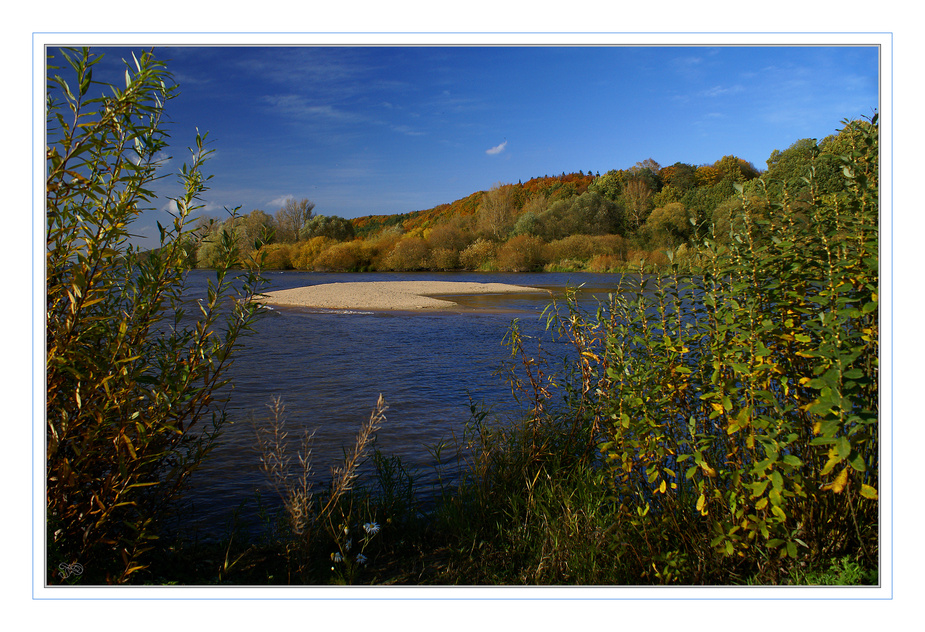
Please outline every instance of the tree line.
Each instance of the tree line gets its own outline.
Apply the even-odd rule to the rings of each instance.
[[[290,199],[273,216],[259,209],[223,222],[207,218],[200,219],[198,235],[205,238],[189,244],[190,262],[198,267],[213,268],[222,230],[229,230],[244,251],[261,253],[269,269],[331,271],[497,270],[504,271],[562,270],[617,271],[640,264],[662,266],[675,256],[685,259],[690,242],[708,237],[727,242],[731,219],[743,209],[743,199],[764,200],[749,211],[766,214],[768,203],[787,200],[798,205],[815,194],[838,194],[844,187],[842,175],[834,157],[851,145],[854,126],[821,140],[800,139],[784,150],[773,150],[763,171],[736,155],[723,156],[712,164],[696,165],[680,162],[664,167],[649,157],[626,169],[613,169],[601,175],[582,172],[539,177],[515,184],[503,184],[424,211],[348,219],[316,213],[313,201]],[[814,191],[806,179],[812,170]]]

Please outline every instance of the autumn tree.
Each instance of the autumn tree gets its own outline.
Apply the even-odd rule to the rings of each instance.
[[[622,197],[625,202],[625,206],[631,229],[636,230],[644,223],[648,213],[650,211],[652,198],[655,193],[651,184],[645,176],[639,175],[631,175],[628,179]]]
[[[259,209],[255,209],[248,214],[240,218],[243,237],[246,241],[245,247],[247,251],[254,249],[256,244],[264,245],[275,242],[276,224],[274,217]]]
[[[430,248],[426,241],[418,237],[410,236],[399,241],[385,259],[383,264],[387,270],[403,271],[423,270],[429,268],[430,256]]]
[[[685,163],[677,162],[670,166],[662,168],[659,172],[659,176],[663,183],[663,186],[670,186],[675,189],[684,192],[697,186],[696,167]]]
[[[469,234],[457,225],[459,223],[443,223],[436,226],[428,232],[426,239],[431,248],[458,251],[464,250],[470,241]]]
[[[511,238],[497,250],[497,264],[500,270],[516,272],[526,272],[541,269],[545,262],[544,255],[544,243],[542,239],[531,235],[524,234]]]
[[[723,178],[723,172],[715,166],[709,165],[700,165],[696,171],[696,178],[698,187],[707,187],[712,186],[720,182]]]
[[[514,198],[514,187],[510,185],[504,185],[498,184],[483,195],[478,211],[478,226],[480,231],[496,241],[502,241],[509,233],[514,225],[517,209]]]
[[[276,220],[278,233],[277,240],[281,242],[291,242],[298,241],[301,229],[312,216],[315,204],[309,200],[304,198],[298,201],[293,198],[288,198],[283,208],[279,209],[276,214]]]

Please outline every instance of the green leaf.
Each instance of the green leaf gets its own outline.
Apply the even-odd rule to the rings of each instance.
[[[803,464],[801,460],[796,456],[791,454],[786,454],[788,455],[784,455],[782,459],[784,463],[793,467],[801,467]]]
[[[770,475],[771,481],[775,490],[780,491],[783,489],[783,478],[780,472],[776,470],[773,470]]]
[[[853,450],[849,456],[848,461],[852,468],[856,471],[860,472],[864,472],[867,470],[865,461],[863,455]]]
[[[851,447],[850,442],[847,437],[842,436],[837,438],[836,443],[836,447],[837,453],[839,460],[847,459],[851,452]]]

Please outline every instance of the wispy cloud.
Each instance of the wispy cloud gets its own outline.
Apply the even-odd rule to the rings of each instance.
[[[504,151],[509,141],[505,140],[502,143],[487,150],[485,153],[489,155],[496,155]]]
[[[683,56],[674,58],[671,62],[677,69],[688,69],[700,65],[703,61],[702,57],[696,56]]]
[[[394,125],[390,128],[396,132],[410,136],[422,136],[426,133],[421,131],[414,129],[407,125]]]
[[[740,85],[727,86],[714,86],[708,89],[701,91],[699,94],[704,97],[716,97],[744,92],[745,88]]]
[[[311,104],[305,97],[295,94],[282,94],[278,95],[269,95],[262,97],[263,101],[284,115],[300,118],[346,121],[355,121],[363,118],[352,113],[343,111],[326,104],[319,105]]]

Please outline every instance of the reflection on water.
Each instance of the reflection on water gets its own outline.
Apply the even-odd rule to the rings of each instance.
[[[514,407],[509,388],[495,372],[509,353],[501,342],[513,319],[518,319],[527,335],[542,336],[546,325],[540,317],[550,297],[536,294],[452,296],[460,308],[436,312],[377,312],[314,309],[276,306],[258,323],[255,334],[247,338],[230,373],[232,388],[227,408],[228,420],[219,443],[203,468],[193,477],[194,488],[190,496],[203,535],[222,532],[232,511],[244,503],[243,516],[254,512],[254,492],[261,489],[264,500],[274,499],[259,469],[254,427],[267,419],[272,398],[277,395],[286,406],[288,435],[297,441],[304,429],[314,433],[313,454],[314,472],[322,483],[369,415],[381,392],[390,406],[375,445],[387,455],[398,455],[416,474],[421,489],[426,491],[436,483],[433,458],[427,448],[446,438],[460,437],[470,416],[470,401],[504,411]],[[568,285],[585,284],[590,296],[614,290],[620,278],[616,275],[427,273],[417,274],[328,274],[289,272],[268,274],[270,291],[329,282],[399,280],[451,280],[507,283],[546,288],[559,293]],[[203,293],[209,272],[195,271],[190,276],[191,291]]]

